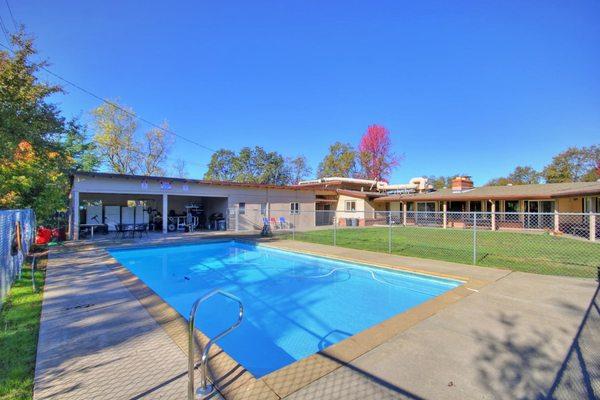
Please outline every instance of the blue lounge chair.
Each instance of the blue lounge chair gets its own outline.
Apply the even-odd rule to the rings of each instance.
[[[285,228],[283,227],[287,227],[287,223],[285,217],[280,217],[279,220],[280,228],[283,229]]]

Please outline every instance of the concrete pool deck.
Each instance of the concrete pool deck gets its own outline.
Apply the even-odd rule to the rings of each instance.
[[[597,298],[597,283],[592,280],[535,275],[464,265],[290,241],[270,241],[267,245],[316,254],[467,279],[473,284],[469,293],[407,324],[405,317],[375,347],[352,354],[324,353],[319,363],[295,363],[254,382],[243,369],[217,353],[215,361],[223,360],[224,378],[221,382],[225,398],[354,399],[410,398],[421,399],[539,398],[551,394],[556,398],[592,398],[600,392],[600,361],[591,349],[600,347],[600,319]],[[182,345],[181,320],[163,310],[164,306],[142,292],[115,268],[99,244],[86,243],[52,251],[49,259],[36,367],[34,399],[57,398],[186,398],[186,356]],[[135,244],[160,244],[162,239],[130,241]],[[189,238],[197,243],[203,239]]]

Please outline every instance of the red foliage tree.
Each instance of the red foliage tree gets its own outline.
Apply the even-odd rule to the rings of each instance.
[[[380,125],[370,125],[361,139],[359,146],[359,152],[360,162],[364,176],[369,179],[380,180],[385,180],[390,174],[393,168],[399,165],[400,159],[391,150],[391,144],[390,135],[388,129]]]

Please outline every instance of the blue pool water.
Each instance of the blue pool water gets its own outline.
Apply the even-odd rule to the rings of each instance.
[[[393,271],[268,248],[263,246],[232,241],[180,246],[110,250],[114,257],[187,319],[192,303],[200,296],[215,288],[221,288],[234,294],[242,300],[245,310],[244,320],[238,329],[219,341],[219,345],[257,378],[314,353],[458,286],[463,282],[402,272]],[[215,296],[199,307],[196,326],[208,335],[213,336],[233,323],[237,317],[237,304],[221,296]]]

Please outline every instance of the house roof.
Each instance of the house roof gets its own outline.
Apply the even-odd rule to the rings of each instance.
[[[385,194],[386,193],[361,191],[344,189],[337,189],[336,191],[338,195],[343,195],[356,198],[369,199],[375,198],[378,197],[385,196]]]
[[[452,191],[452,189],[441,189],[433,192],[409,194],[403,194],[386,196],[375,199],[376,202],[402,201],[461,201],[494,200],[553,199],[553,198],[600,194],[600,182],[578,182],[524,185],[502,186],[487,186],[477,187],[459,192]]]
[[[131,179],[178,182],[184,182],[208,185],[253,188],[257,188],[281,190],[305,190],[314,191],[314,187],[306,187],[299,185],[279,185],[255,183],[234,182],[228,181],[204,180],[181,178],[158,176],[150,176],[127,174],[122,174],[102,172],[92,172],[76,171],[72,173],[72,177],[78,176],[99,177],[126,179]]]

